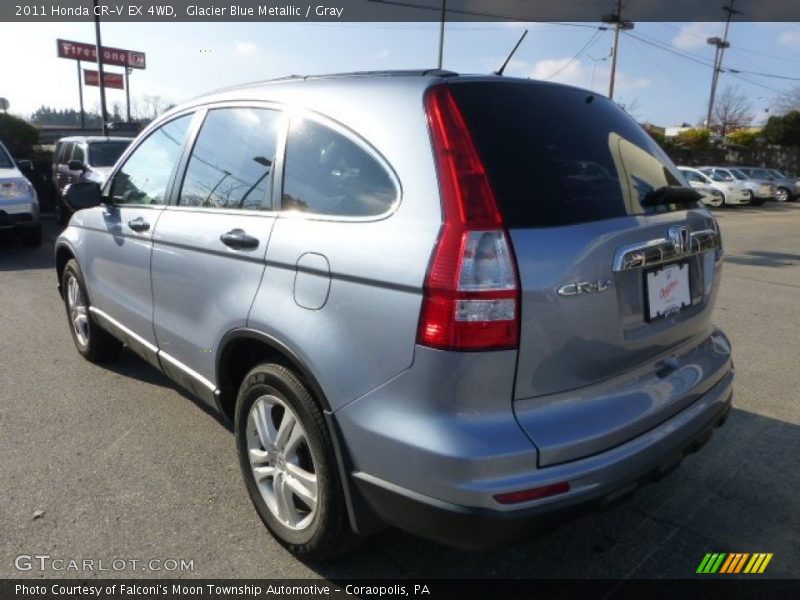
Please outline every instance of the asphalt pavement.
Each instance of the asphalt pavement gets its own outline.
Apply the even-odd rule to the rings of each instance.
[[[709,443],[663,480],[643,488],[628,503],[600,513],[583,516],[551,531],[505,548],[477,553],[452,551],[391,529],[365,542],[354,553],[326,566],[305,566],[272,540],[251,506],[240,475],[231,430],[128,350],[113,364],[98,367],[83,360],[74,350],[63,308],[56,290],[51,247],[58,228],[47,220],[44,246],[33,251],[12,240],[0,240],[0,577],[163,577],[333,578],[602,577],[610,578],[691,577],[706,552],[774,552],[765,577],[800,577],[800,368],[800,203],[717,210],[727,255],[715,319],[733,340],[736,371],[734,412]],[[51,560],[101,561],[126,560],[122,571],[41,571],[35,561],[30,570],[17,570],[33,555],[49,555]],[[161,571],[145,570],[135,561],[160,560]],[[172,561],[191,561],[191,569],[171,571]]]

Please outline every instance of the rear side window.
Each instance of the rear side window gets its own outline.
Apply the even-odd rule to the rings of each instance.
[[[93,142],[88,145],[89,159],[89,164],[96,167],[108,167],[113,166],[129,144],[131,142],[119,141],[110,141],[108,142]]]
[[[387,170],[366,150],[347,137],[329,127],[309,119],[295,118],[291,124],[286,150],[282,210],[322,215],[350,217],[366,217],[380,215],[387,212],[397,200],[397,190]]]
[[[628,215],[675,210],[674,204],[643,208],[641,203],[649,192],[666,185],[685,185],[679,172],[660,148],[640,126],[611,101],[583,90],[561,86],[520,81],[499,81],[495,82],[461,82],[452,84],[451,89],[461,109],[487,171],[506,223],[510,227],[562,226]]]
[[[273,166],[275,161],[280,113],[274,110],[251,108],[224,108],[209,110],[194,146],[184,180],[178,205],[211,208],[259,210],[272,210],[271,197]]]

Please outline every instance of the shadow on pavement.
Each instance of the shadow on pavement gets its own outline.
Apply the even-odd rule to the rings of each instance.
[[[18,235],[10,231],[0,231],[0,271],[16,271],[54,268],[55,264],[54,251],[54,243],[61,230],[51,217],[44,216],[42,221],[43,229],[42,245],[37,248],[26,247],[22,244]]]
[[[744,254],[726,254],[725,258],[725,262],[741,265],[752,266],[775,267],[797,266],[800,262],[800,255],[776,252],[755,251],[751,251]]]
[[[203,412],[210,416],[231,433],[234,431],[232,424],[217,411],[209,406],[201,400],[196,398],[184,390],[165,375],[126,347],[118,358],[106,363],[99,364],[98,366],[128,378],[135,379],[142,382],[173,390],[187,400],[193,403]]]

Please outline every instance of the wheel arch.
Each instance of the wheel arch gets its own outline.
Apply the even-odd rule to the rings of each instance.
[[[259,363],[270,361],[292,369],[309,388],[323,411],[331,413],[331,408],[325,394],[314,375],[297,353],[286,344],[270,335],[248,328],[238,328],[228,332],[223,338],[219,346],[216,361],[216,379],[219,392],[217,401],[220,412],[232,421],[239,386],[245,374]]]
[[[321,409],[330,433],[342,485],[351,528],[358,534],[367,535],[379,531],[384,525],[361,495],[352,480],[353,465],[349,449],[342,435],[325,394],[314,374],[294,350],[281,341],[265,333],[247,328],[238,328],[227,333],[220,343],[216,361],[217,400],[218,410],[232,423],[239,386],[246,373],[256,365],[268,361],[278,363],[294,371],[304,384],[308,386]]]
[[[69,260],[75,259],[76,255],[73,249],[66,242],[62,242],[56,245],[55,256],[57,280],[57,288],[63,299],[62,281],[64,269]]]

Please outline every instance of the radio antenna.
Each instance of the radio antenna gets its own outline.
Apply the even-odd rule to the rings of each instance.
[[[523,33],[502,65],[499,70],[495,72],[495,75],[502,76],[504,71],[506,67],[526,36],[528,32],[527,28]]]

